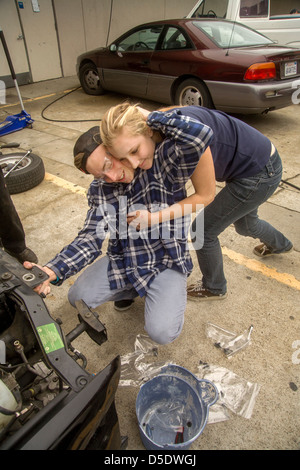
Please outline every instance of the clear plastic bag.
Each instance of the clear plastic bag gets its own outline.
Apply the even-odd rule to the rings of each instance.
[[[198,377],[209,380],[215,384],[219,392],[219,400],[210,410],[210,418],[209,422],[215,422],[229,419],[230,415],[226,410],[227,409],[236,414],[245,418],[250,419],[253,411],[256,399],[260,389],[260,385],[256,383],[252,383],[240,377],[233,372],[223,367],[212,365],[205,363],[200,363],[198,367]]]
[[[153,359],[158,356],[158,345],[146,335],[137,335],[134,345],[134,351],[123,356],[121,356],[121,375],[119,383],[120,386],[138,386],[160,373],[162,367],[166,366],[168,364],[161,361],[153,362]],[[151,363],[146,361],[151,360]]]
[[[196,376],[200,379],[205,379],[214,383],[218,389],[219,395],[218,401],[210,407],[208,423],[214,423],[230,419],[232,412],[248,419],[251,417],[260,388],[259,384],[250,382],[240,377],[231,371],[223,367],[200,362]],[[120,386],[135,386],[140,387],[143,383],[160,374],[163,368],[168,366],[169,362],[158,361],[158,345],[146,335],[139,335],[135,338],[134,345],[134,351],[121,357],[121,375],[119,383]],[[179,428],[181,424],[176,422]]]
[[[223,351],[227,358],[231,358],[235,354],[250,344],[250,339],[253,328],[252,324],[247,330],[246,330],[241,334],[237,335],[237,334],[226,330],[223,328],[218,326],[211,323],[207,323],[206,328],[206,333],[207,337],[213,341],[215,346]]]

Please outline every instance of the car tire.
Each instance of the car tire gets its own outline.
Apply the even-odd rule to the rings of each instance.
[[[100,80],[97,68],[93,63],[86,63],[80,68],[79,73],[79,79],[84,92],[90,95],[100,95],[105,92],[100,83]]]
[[[195,79],[188,79],[184,81],[177,87],[175,95],[175,105],[186,106],[195,105],[202,106],[208,108],[214,108],[213,103],[209,92],[205,85],[199,80]]]
[[[32,153],[29,153],[16,169],[12,170],[5,179],[8,190],[10,194],[15,194],[24,192],[35,187],[43,181],[45,174],[45,168],[42,159],[38,156]],[[4,175],[9,172],[10,167],[13,167],[26,153],[12,153],[0,156],[0,164]]]

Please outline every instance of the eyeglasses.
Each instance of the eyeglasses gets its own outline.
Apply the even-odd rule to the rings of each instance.
[[[109,156],[105,155],[104,160],[103,167],[100,176],[98,176],[94,179],[101,180],[105,180],[105,176],[113,167],[113,161]]]

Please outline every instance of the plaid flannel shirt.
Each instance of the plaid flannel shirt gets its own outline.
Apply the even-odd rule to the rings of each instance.
[[[107,253],[110,259],[108,274],[111,290],[131,284],[140,296],[144,296],[152,281],[157,274],[167,268],[174,269],[189,276],[193,267],[187,244],[186,222],[178,226],[178,219],[138,232],[132,230],[126,221],[126,213],[143,208],[152,212],[179,202],[187,196],[185,185],[193,173],[202,154],[208,146],[212,138],[212,132],[210,128],[188,117],[182,116],[180,111],[162,112],[155,111],[149,115],[147,123],[152,129],[160,131],[166,138],[156,146],[152,169],[146,170],[138,169],[132,182],[128,184],[116,183],[107,183],[95,180],[91,183],[88,193],[88,201],[89,207],[84,226],[76,238],[47,264],[58,276],[60,284],[67,278],[75,274],[102,254],[102,244],[106,234],[110,234]]]

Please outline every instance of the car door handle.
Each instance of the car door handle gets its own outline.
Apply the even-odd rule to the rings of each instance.
[[[141,63],[143,65],[147,65],[151,62],[150,61],[149,59],[144,59],[146,60],[142,60]]]

